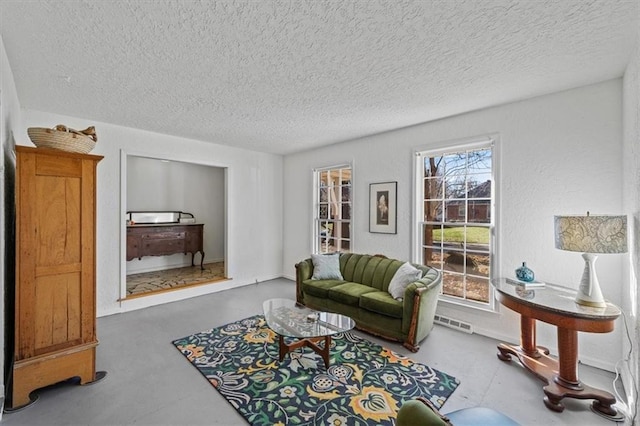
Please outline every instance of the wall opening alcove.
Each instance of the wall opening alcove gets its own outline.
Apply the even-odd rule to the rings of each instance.
[[[151,295],[219,281],[226,280],[226,168],[136,155],[126,155],[126,185],[122,186],[124,193],[122,198],[125,216],[122,221],[124,227],[128,229],[126,212],[182,212],[192,214],[197,224],[203,224],[203,244],[204,258],[200,252],[195,253],[192,266],[192,254],[177,253],[166,255],[148,255],[127,260],[127,231],[123,234],[125,283],[121,286],[121,299],[128,299]],[[182,237],[178,234],[167,233],[168,244],[173,244],[172,239]]]

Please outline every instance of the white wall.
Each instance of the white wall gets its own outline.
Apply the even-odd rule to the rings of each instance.
[[[127,160],[126,211],[182,211],[194,214],[197,222],[204,224],[204,234],[203,249],[205,253],[205,262],[224,261],[224,227],[225,223],[224,168],[205,166],[175,161],[166,161],[143,157],[128,156]],[[127,274],[158,270],[191,265],[191,255],[175,254],[170,256],[151,256],[126,262]],[[200,264],[200,254],[195,255],[195,263]]]
[[[494,133],[499,134],[501,162],[498,166],[501,178],[498,184],[501,208],[498,234],[502,268],[497,275],[508,275],[525,260],[540,279],[577,288],[583,269],[583,260],[579,254],[554,249],[553,216],[557,214],[622,213],[621,172],[622,139],[621,80],[617,79],[586,87],[487,109],[285,157],[284,186],[285,218],[283,269],[286,276],[293,277],[295,263],[308,256],[312,248],[311,235],[312,202],[311,195],[313,168],[348,162],[353,163],[353,251],[363,253],[383,253],[391,257],[408,260],[411,256],[411,203],[413,151],[424,149],[444,141]],[[368,232],[368,187],[371,182],[398,181],[398,235],[372,234]],[[440,302],[438,313],[473,323],[477,333],[515,342],[519,341],[519,315],[502,308],[499,314],[478,312]],[[602,335],[581,333],[579,354],[583,362],[611,370],[621,355],[622,322],[618,321],[614,332]],[[604,296],[620,305],[623,256],[603,255],[598,260],[598,271]],[[555,327],[540,322],[538,326],[538,342],[552,349],[557,347]]]
[[[636,415],[640,416],[640,403],[637,386],[640,386],[640,314],[640,292],[638,288],[638,276],[640,272],[640,245],[639,241],[640,231],[640,32],[639,30],[635,50],[624,75],[623,96],[623,117],[624,135],[623,156],[624,184],[623,189],[624,211],[628,216],[629,226],[629,258],[623,269],[625,276],[629,278],[623,281],[623,308],[627,316],[631,341],[623,339],[623,354],[628,355],[629,362],[623,372],[630,371],[632,375],[622,374],[628,400],[634,402]]]
[[[29,127],[49,127],[62,123],[74,128],[85,128],[90,125],[95,125],[99,140],[92,154],[103,155],[104,159],[98,165],[97,197],[97,311],[99,316],[144,307],[131,301],[118,302],[121,295],[121,282],[124,278],[124,248],[122,244],[125,232],[124,215],[126,208],[126,199],[121,198],[121,177],[126,183],[126,169],[121,171],[121,156],[131,155],[172,160],[218,167],[227,168],[227,240],[226,254],[228,276],[233,280],[223,284],[213,285],[193,293],[184,291],[167,293],[158,298],[144,297],[151,304],[175,300],[204,291],[212,292],[282,276],[282,157],[193,140],[65,116],[23,109],[24,124],[20,132],[16,133],[17,144],[31,145],[25,130]]]

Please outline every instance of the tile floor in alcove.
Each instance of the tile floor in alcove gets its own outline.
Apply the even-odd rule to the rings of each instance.
[[[149,293],[156,293],[161,291],[165,291],[182,287],[217,281],[226,279],[225,272],[224,262],[216,262],[203,265],[203,269],[198,265],[144,273],[132,274],[127,276],[127,296],[138,296]]]

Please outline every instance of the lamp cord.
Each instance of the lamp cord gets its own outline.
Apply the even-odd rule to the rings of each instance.
[[[633,345],[624,311],[622,311],[622,315],[626,336],[629,342],[629,351],[625,359],[621,359],[617,361],[614,368],[616,375],[613,381],[613,389],[616,396],[619,401],[623,401],[616,388],[616,383],[620,377],[620,374],[618,370],[618,365],[623,361],[626,363],[630,373],[629,377],[633,388],[635,400],[636,404],[632,405],[624,402],[625,408],[629,412],[631,420],[631,425],[635,424],[637,413],[636,407],[639,396],[639,390],[634,377],[633,373],[628,366],[630,360],[633,352]]]

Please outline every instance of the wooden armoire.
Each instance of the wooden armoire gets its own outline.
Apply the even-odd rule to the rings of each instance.
[[[96,334],[96,168],[101,156],[74,153],[51,149],[16,146],[16,276],[15,299],[15,342],[11,391],[11,408],[17,408],[33,402],[28,395],[36,389],[78,376],[82,385],[98,379],[95,364],[98,341]]]

